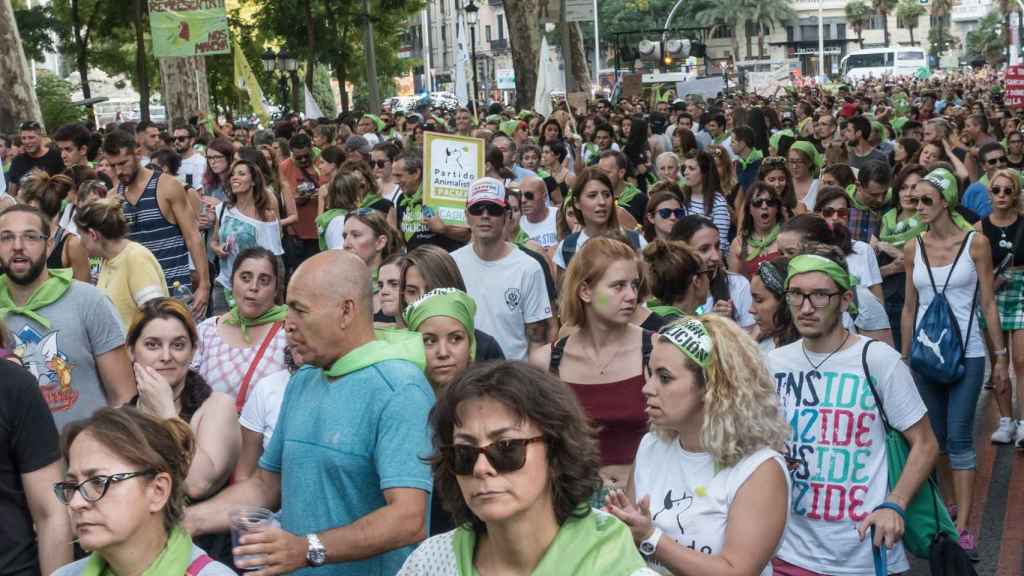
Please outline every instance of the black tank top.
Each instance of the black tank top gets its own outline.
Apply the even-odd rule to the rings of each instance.
[[[51,270],[56,269],[65,268],[62,257],[64,244],[66,243],[68,236],[67,231],[63,228],[58,228],[54,237],[54,246],[46,261],[47,268]]]
[[[998,227],[991,222],[991,217],[986,217],[982,222],[983,233],[990,242],[993,262],[993,266],[997,268],[1011,251],[1014,255],[1011,266],[1024,266],[1024,230],[1019,230],[1024,223],[1024,218],[1018,216],[1014,223],[1005,227]]]

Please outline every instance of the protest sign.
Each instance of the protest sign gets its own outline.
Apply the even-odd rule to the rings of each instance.
[[[437,212],[443,222],[450,225],[466,225],[465,206],[467,199],[467,191],[471,183],[485,174],[485,143],[482,139],[430,132],[424,132],[424,158],[423,167],[424,204]]]
[[[1018,65],[1008,67],[1005,74],[1004,87],[1004,104],[1009,108],[1024,108],[1024,66]]]
[[[230,53],[230,47],[227,17],[223,0],[149,0],[151,33],[153,54],[157,57],[190,57]]]

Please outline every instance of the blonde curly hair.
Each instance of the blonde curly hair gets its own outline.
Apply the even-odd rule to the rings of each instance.
[[[708,314],[696,318],[706,329],[711,339],[712,349],[707,368],[702,370],[692,359],[681,351],[688,369],[695,374],[698,384],[703,390],[703,402],[704,412],[701,439],[703,450],[713,456],[716,466],[725,468],[733,466],[750,454],[767,447],[784,453],[790,430],[781,410],[775,384],[766,367],[756,343],[733,321],[715,314]],[[651,430],[663,441],[671,441],[677,436],[674,431],[652,425]]]

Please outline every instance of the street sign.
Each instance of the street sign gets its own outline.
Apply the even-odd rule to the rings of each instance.
[[[592,21],[595,17],[593,0],[566,0],[566,22],[581,22]]]
[[[1004,102],[1007,107],[1017,109],[1024,108],[1024,66],[1020,65],[1016,65],[1007,67],[1004,82]]]
[[[499,90],[514,90],[516,87],[515,70],[510,68],[511,69],[496,69],[495,72],[496,83]]]
[[[153,55],[157,57],[188,57],[230,53],[230,48],[227,17],[223,0],[149,0],[150,19]]]

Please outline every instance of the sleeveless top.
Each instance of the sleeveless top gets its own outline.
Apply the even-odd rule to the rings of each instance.
[[[642,344],[642,366],[639,374],[621,381],[598,384],[579,384],[566,382],[576,395],[585,413],[597,426],[602,466],[631,464],[642,439],[647,432],[648,426],[642,389],[644,385],[646,369],[653,345],[653,332],[644,330]],[[554,376],[559,376],[559,368],[568,336],[556,341],[552,348],[549,369]]]
[[[244,214],[234,206],[228,207],[226,203],[222,203],[218,208],[217,212],[219,223],[219,236],[218,241],[225,246],[230,246],[229,255],[225,258],[219,258],[220,272],[215,281],[226,289],[231,290],[231,275],[237,255],[246,249],[257,246],[265,248],[277,256],[284,255],[280,222],[276,219],[272,221],[263,221],[252,218]]]
[[[994,268],[998,268],[1007,255],[1012,252],[1014,254],[1011,266],[1024,266],[1024,232],[1021,228],[1024,222],[1024,218],[1018,216],[1014,223],[1006,227],[999,227],[993,224],[990,217],[986,217],[982,222],[983,232],[990,242],[993,264]]]
[[[69,233],[64,227],[58,227],[54,239],[54,246],[47,259],[46,264],[47,268],[51,270],[55,269],[66,268],[62,258],[64,246],[68,238]]]
[[[779,251],[772,251],[774,252],[760,254],[751,260],[741,260],[741,274],[749,280],[755,275],[757,274],[758,268],[762,262],[771,260],[779,256]]]
[[[966,336],[970,315],[978,313],[978,306],[971,307],[978,285],[978,274],[970,254],[970,244],[975,234],[969,232],[964,241],[968,243],[955,267],[951,264],[931,267],[936,287],[941,290],[949,278],[945,292],[946,298],[958,322],[962,337]],[[919,242],[915,247],[915,257],[913,273],[913,281],[918,294],[918,303],[915,324],[920,321],[934,298],[934,292],[928,274],[927,267],[921,255]],[[965,344],[965,358],[985,357],[985,351],[982,331],[976,320]]]
[[[179,226],[166,220],[160,209],[157,198],[157,188],[161,172],[154,171],[137,203],[133,204],[125,199],[122,209],[129,225],[128,239],[144,246],[156,257],[163,270],[168,288],[172,287],[175,282],[180,282],[182,286],[191,287],[189,260],[189,254]],[[125,197],[125,185],[118,185],[118,194]]]

